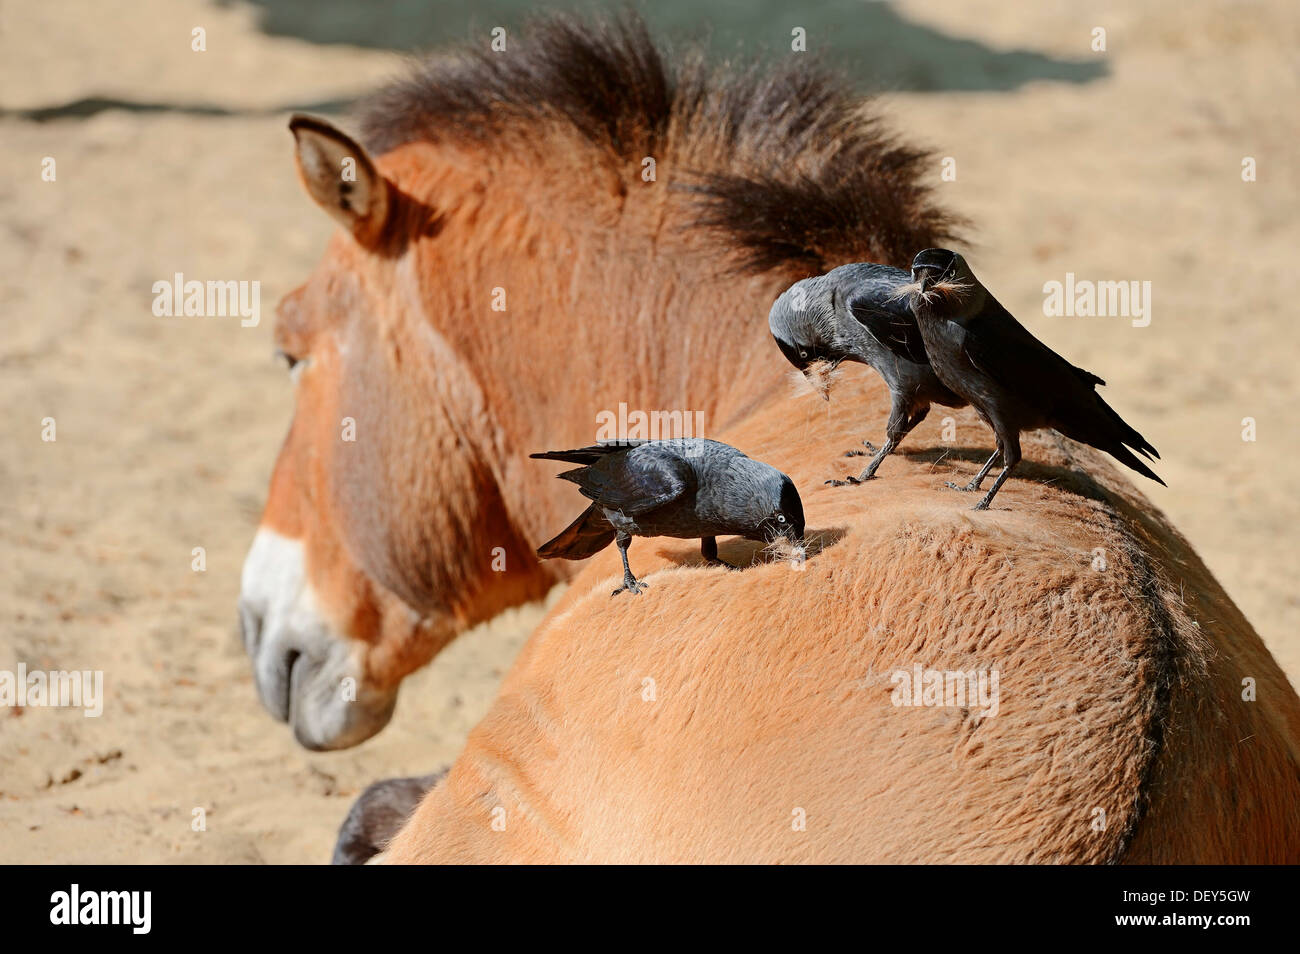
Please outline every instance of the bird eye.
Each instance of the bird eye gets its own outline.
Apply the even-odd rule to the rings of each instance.
[[[785,523],[787,518],[782,514],[777,514],[777,521],[780,523]]]
[[[806,350],[801,349],[799,352],[799,355],[802,360],[806,360],[808,358],[808,354]]]

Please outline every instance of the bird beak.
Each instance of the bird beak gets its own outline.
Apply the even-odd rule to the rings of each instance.
[[[925,295],[928,291],[930,287],[936,280],[939,274],[937,270],[926,268],[913,269],[913,278],[919,285],[921,294]]]

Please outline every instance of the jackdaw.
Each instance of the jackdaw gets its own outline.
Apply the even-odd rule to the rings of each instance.
[[[800,496],[789,477],[767,464],[752,459],[729,445],[706,439],[676,439],[659,441],[622,441],[569,450],[532,454],[531,458],[563,461],[584,465],[557,475],[578,485],[582,494],[594,502],[574,522],[536,552],[543,558],[586,559],[616,541],[625,567],[623,585],[611,593],[639,593],[647,584],[633,577],[627,554],[632,536],[653,537],[702,538],[701,553],[709,564],[729,566],[718,558],[716,536],[737,535],[768,544],[782,538],[800,547],[805,526]]]
[[[1150,459],[1160,457],[1155,448],[1121,418],[1094,390],[1105,381],[1088,371],[1075,367],[1035,338],[982,286],[961,255],[946,249],[925,249],[914,258],[910,283],[902,292],[909,300],[934,371],[946,386],[970,403],[994,432],[998,448],[970,483],[959,490],[976,491],[1000,455],[1003,467],[994,484],[974,509],[985,510],[1021,458],[1020,432],[1049,426],[1072,439],[1104,451],[1137,472],[1165,484],[1129,447]]]
[[[769,328],[782,354],[816,386],[817,363],[824,365],[827,374],[845,360],[871,365],[882,377],[890,389],[891,405],[884,445],[878,450],[868,441],[862,442],[875,454],[861,476],[825,482],[839,487],[872,479],[884,458],[894,451],[903,438],[927,416],[932,403],[957,408],[968,403],[942,383],[929,365],[926,349],[907,301],[895,294],[910,279],[907,271],[880,264],[855,263],[834,268],[826,274],[798,281],[776,299],[769,313]],[[862,451],[850,451],[844,456],[861,456]],[[829,401],[829,390],[822,391]]]

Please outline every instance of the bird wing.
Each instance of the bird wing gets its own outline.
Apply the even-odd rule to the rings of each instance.
[[[850,297],[847,302],[850,313],[883,346],[898,356],[918,364],[928,364],[928,356],[915,318],[908,309],[907,313],[891,311],[882,307],[877,297],[869,294],[859,294]]]
[[[693,474],[688,463],[675,454],[624,454],[605,457],[580,472],[571,472],[582,493],[601,507],[633,516],[654,510],[682,496],[693,483]]]
[[[998,312],[978,315],[967,321],[961,347],[966,357],[976,368],[1010,390],[1033,396],[1050,410],[1051,397],[1075,393],[1081,388],[1092,392],[1095,386],[1106,384],[1101,378],[1071,364],[1035,337],[1003,309]]]

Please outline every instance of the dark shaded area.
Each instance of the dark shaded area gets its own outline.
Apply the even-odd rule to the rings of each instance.
[[[654,31],[675,45],[703,40],[715,56],[800,56],[847,72],[864,90],[923,90],[1006,91],[1036,80],[1082,83],[1107,75],[1105,60],[1088,54],[1088,31],[1080,27],[1080,59],[1062,60],[1029,50],[1001,51],[903,19],[891,4],[874,0],[827,0],[814,4],[777,0],[711,0],[707,3],[676,1],[633,4]],[[547,11],[608,12],[609,6],[594,7],[588,0],[477,0],[470,11],[458,0],[250,0],[262,10],[261,27],[267,34],[294,37],[321,44],[342,44],[403,51],[419,51],[469,40],[487,45],[492,27],[506,27],[508,42],[523,38],[519,28],[531,17]],[[807,53],[791,53],[791,32],[796,26],[806,30]],[[232,0],[213,0],[219,5],[229,5]]]
[[[342,113],[351,107],[353,100],[332,100],[290,104],[262,109],[233,109],[207,104],[176,104],[153,101],[141,102],[111,98],[87,97],[59,105],[26,109],[12,109],[0,108],[0,118],[13,118],[40,123],[63,119],[86,119],[106,111],[118,109],[136,113],[176,113],[189,115],[214,117],[231,116],[282,115],[287,112]]]
[[[638,11],[670,50],[703,43],[714,58],[779,60],[805,56],[811,65],[843,72],[864,91],[1008,91],[1034,81],[1085,83],[1107,75],[1104,58],[1057,59],[1031,50],[1001,51],[903,19],[889,3],[872,0],[831,0],[806,6],[783,0],[710,0],[707,6],[682,0],[670,3],[625,5]],[[524,42],[526,22],[545,12],[568,11],[582,16],[609,15],[609,6],[594,6],[587,0],[479,0],[468,14],[463,3],[450,0],[248,0],[261,10],[260,27],[269,35],[294,37],[321,44],[339,44],[415,53],[467,42],[488,47],[492,27],[505,26],[508,43]],[[179,113],[199,116],[266,115],[297,111],[340,115],[352,106],[353,100],[289,103],[270,109],[235,110],[204,103],[139,102],[90,96],[63,104],[27,109],[0,109],[0,117],[40,122],[88,118],[114,108],[140,113]],[[791,31],[797,26],[807,31],[807,53],[791,52]],[[1080,50],[1087,50],[1087,37],[1081,28]],[[218,6],[229,6],[233,0],[211,0]]]
[[[1083,469],[1041,463],[1023,458],[1010,480],[1026,480],[1050,485],[1082,497],[1113,504],[1112,495],[1100,485],[1092,474]],[[895,452],[912,461],[929,462],[933,465],[962,461],[975,465],[973,470],[951,469],[949,479],[964,484],[988,459],[995,449],[991,439],[988,448],[940,447],[901,451]],[[962,495],[971,497],[972,503],[980,497],[979,493]],[[993,473],[997,473],[999,466],[995,466]]]
[[[449,768],[422,777],[391,778],[373,783],[365,789],[352,806],[339,831],[331,861],[331,865],[363,865],[382,851],[409,818],[425,795],[448,774]]]

